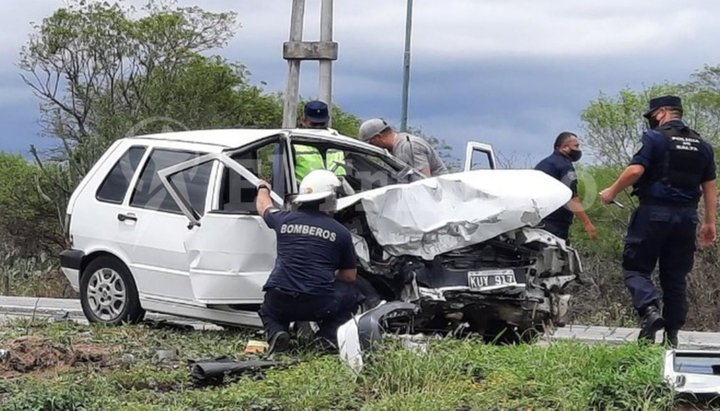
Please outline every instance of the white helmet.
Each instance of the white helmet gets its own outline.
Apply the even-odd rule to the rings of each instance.
[[[299,189],[299,194],[294,198],[294,202],[299,203],[318,201],[336,195],[336,189],[342,184],[333,172],[323,169],[318,169],[312,171],[305,176],[301,182]]]

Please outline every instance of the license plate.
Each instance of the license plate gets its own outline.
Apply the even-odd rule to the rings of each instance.
[[[503,270],[469,271],[468,273],[468,285],[473,290],[482,290],[490,288],[494,288],[517,284],[514,271],[510,269]]]

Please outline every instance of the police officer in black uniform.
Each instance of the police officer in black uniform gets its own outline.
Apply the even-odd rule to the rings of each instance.
[[[313,170],[301,181],[299,193],[293,201],[298,210],[292,211],[281,211],[275,208],[270,197],[270,186],[264,182],[258,187],[256,207],[266,224],[277,233],[277,255],[275,265],[264,287],[265,295],[259,314],[268,337],[269,353],[282,351],[287,348],[290,337],[288,332],[289,324],[295,321],[316,321],[320,328],[318,334],[326,342],[337,344],[336,334],[338,327],[350,319],[362,297],[354,285],[356,277],[356,259],[351,234],[345,227],[328,215],[335,210],[335,194],[340,182],[333,172],[325,170]]]
[[[596,238],[596,229],[583,208],[578,195],[577,184],[578,186],[577,175],[572,163],[580,160],[582,154],[577,136],[573,133],[565,131],[560,133],[555,140],[553,153],[538,163],[534,169],[542,171],[567,185],[572,190],[572,197],[569,203],[555,211],[543,220],[543,229],[567,241],[569,240],[569,232],[574,216],[578,217],[591,240]]]
[[[687,315],[686,276],[692,268],[695,248],[696,228],[698,222],[697,205],[703,195],[705,209],[704,221],[699,232],[699,240],[702,245],[711,245],[716,239],[716,172],[712,147],[682,121],[683,110],[680,97],[662,96],[650,100],[648,110],[644,115],[651,128],[642,134],[642,146],[632,159],[629,165],[612,185],[600,193],[604,204],[612,203],[617,194],[633,184],[633,194],[639,197],[640,205],[631,216],[625,241],[623,256],[623,267],[625,283],[632,297],[633,303],[641,318],[640,340],[654,342],[657,331],[665,327],[665,341],[675,348],[678,343],[678,331],[684,324]],[[660,296],[650,277],[658,261],[663,310],[661,315],[659,307]]]

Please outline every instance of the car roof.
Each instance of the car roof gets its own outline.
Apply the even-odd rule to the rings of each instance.
[[[211,145],[229,148],[241,147],[270,136],[281,134],[299,134],[307,136],[313,136],[336,139],[339,141],[357,144],[359,141],[352,138],[332,133],[326,130],[310,129],[212,129],[208,130],[199,130],[161,133],[128,137],[128,139],[139,139],[148,140],[171,141]]]

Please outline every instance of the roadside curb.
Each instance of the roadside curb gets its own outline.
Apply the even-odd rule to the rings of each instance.
[[[16,297],[0,296],[0,314],[28,316],[35,314],[45,316],[52,316],[67,313],[68,317],[85,320],[79,300],[26,297]],[[637,340],[639,329],[635,328],[591,326],[573,324],[557,328],[552,335],[542,335],[539,341],[547,343],[563,340],[573,340],[586,343],[597,343],[618,344]],[[720,349],[720,332],[681,331],[679,335],[680,349]],[[207,322],[177,317],[171,315],[151,313],[147,318],[184,323],[190,323],[203,329],[217,327]],[[662,332],[658,332],[656,341],[661,342]]]
[[[30,314],[34,313],[48,315],[53,315],[63,313],[74,316],[84,316],[79,300],[69,299],[57,299],[29,297],[14,297],[0,296],[0,312],[8,314]]]

